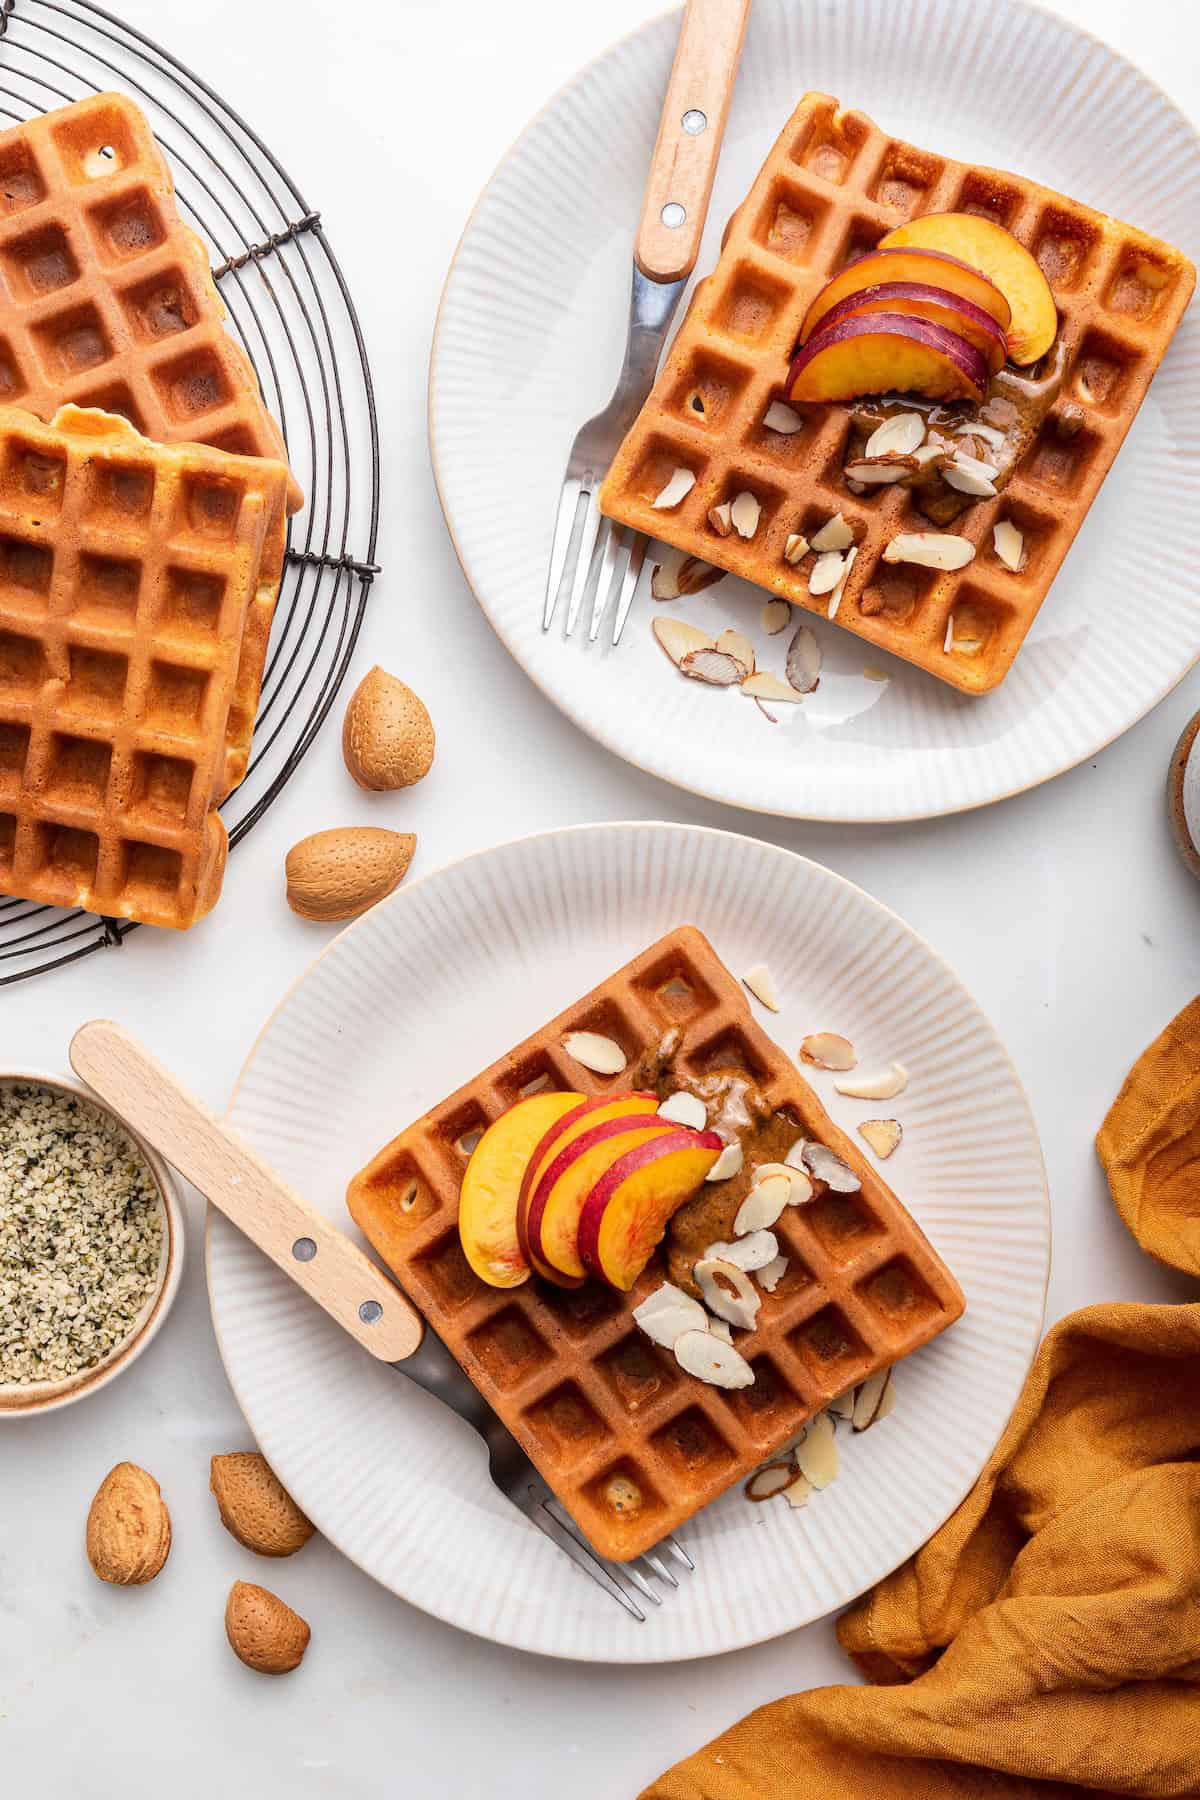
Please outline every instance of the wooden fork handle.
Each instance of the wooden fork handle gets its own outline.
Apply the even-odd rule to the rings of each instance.
[[[688,0],[662,112],[635,245],[635,260],[644,275],[657,282],[673,282],[689,275],[697,258],[752,0]]]
[[[423,1321],[402,1293],[357,1246],[287,1184],[232,1131],[195,1098],[129,1033],[111,1021],[92,1021],[78,1029],[69,1048],[74,1071],[144,1139],[193,1184],[311,1298],[368,1351],[388,1363],[408,1357],[420,1346]]]

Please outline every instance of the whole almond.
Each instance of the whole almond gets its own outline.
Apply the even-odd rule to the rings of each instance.
[[[244,1547],[264,1556],[287,1557],[299,1550],[314,1533],[313,1526],[258,1452],[241,1452],[212,1456],[210,1482],[224,1526]]]
[[[171,1521],[157,1481],[136,1464],[121,1462],[112,1469],[101,1484],[91,1504],[86,1525],[86,1554],[97,1577],[114,1585],[139,1585],[151,1581],[162,1569],[171,1546]]]
[[[302,1660],[311,1636],[309,1625],[276,1595],[256,1584],[235,1581],[230,1589],[225,1612],[225,1627],[228,1640],[235,1653],[246,1666],[266,1674],[281,1674],[295,1669]]]
[[[348,771],[359,786],[372,791],[389,791],[413,785],[427,774],[435,757],[435,734],[430,716],[422,700],[404,683],[377,665],[363,678],[347,705],[343,726],[343,754]]]
[[[371,827],[342,827],[319,832],[299,841],[286,857],[287,903],[301,917],[319,922],[340,921],[358,916],[398,887],[408,869],[417,843],[415,835]]]

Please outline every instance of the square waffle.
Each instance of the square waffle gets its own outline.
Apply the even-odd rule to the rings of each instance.
[[[285,464],[189,445],[153,445],[115,415],[66,407],[49,426],[17,408],[0,408],[0,894],[179,928],[187,928],[211,908],[219,894],[228,842],[215,806],[243,778],[262,665],[247,648],[256,634],[265,642],[282,566],[287,477]],[[266,626],[247,631],[247,620],[256,615]]]
[[[837,511],[852,527],[858,552],[837,611],[837,623],[971,695],[986,692],[1003,680],[1119,448],[1191,296],[1196,272],[1173,247],[1024,178],[955,162],[888,136],[863,115],[820,93],[804,96],[727,228],[717,268],[698,287],[650,396],[614,460],[598,498],[602,513],[750,581],[810,612],[826,615],[829,599],[808,594],[810,557],[792,567],[782,555],[789,534],[809,536]],[[804,425],[792,436],[772,432],[762,422],[772,400],[783,399],[789,364],[806,308],[829,278],[910,217],[943,210],[977,213],[1005,227],[1032,252],[1050,283],[1060,313],[1059,333],[1032,398],[1028,442],[1006,487],[992,500],[978,500],[949,525],[931,525],[900,485],[852,493],[842,473],[852,423],[848,404],[794,406]],[[882,551],[897,532],[941,529],[965,536],[977,546],[974,560],[954,574],[882,561]],[[746,489],[763,509],[754,537],[720,536],[708,523],[709,511]],[[1012,573],[994,553],[993,525],[1008,519],[1024,534],[1024,565]],[[693,471],[696,485],[670,512],[651,505],[678,466]]]
[[[618,1561],[638,1555],[778,1450],[829,1399],[930,1340],[961,1315],[964,1300],[952,1276],[890,1189],[831,1120],[796,1068],[755,1022],[739,985],[698,930],[684,926],[668,934],[395,1138],[351,1181],[347,1203],[355,1220],[597,1549]],[[522,1097],[545,1087],[588,1092],[689,1088],[705,1097],[713,1120],[743,1084],[753,1100],[742,1175],[707,1188],[675,1216],[665,1252],[673,1279],[689,1284],[691,1263],[714,1241],[728,1236],[756,1164],[778,1159],[801,1135],[827,1143],[860,1177],[861,1192],[837,1195],[817,1183],[812,1203],[787,1209],[775,1229],[790,1266],[773,1294],[763,1294],[756,1332],[734,1338],[755,1371],[753,1386],[727,1392],[690,1377],[633,1323],[633,1309],[668,1276],[663,1251],[656,1254],[631,1293],[623,1295],[594,1280],[573,1291],[534,1280],[508,1291],[488,1287],[472,1271],[460,1246],[457,1223],[460,1183],[470,1151],[486,1126]],[[574,1029],[601,1032],[622,1044],[629,1066],[614,1078],[594,1075],[569,1057],[561,1041]]]
[[[287,461],[280,430],[265,406],[251,362],[222,326],[226,311],[212,280],[206,247],[177,213],[171,172],[140,110],[123,94],[104,92],[0,132],[0,405],[17,404],[47,420],[66,402],[120,414],[158,443],[200,442],[243,455]],[[303,505],[301,489],[289,480],[288,511]]]

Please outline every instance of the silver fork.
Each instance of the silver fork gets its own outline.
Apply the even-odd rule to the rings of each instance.
[[[647,1620],[637,1596],[658,1607],[663,1600],[650,1578],[651,1574],[671,1589],[680,1585],[671,1563],[690,1573],[695,1566],[689,1554],[671,1535],[632,1562],[618,1564],[601,1557],[562,1508],[515,1439],[489,1407],[428,1324],[422,1343],[412,1355],[392,1365],[464,1419],[483,1439],[487,1449],[491,1479],[512,1504],[567,1555],[573,1563],[640,1622]]]
[[[565,581],[570,588],[564,633],[572,636],[582,610],[594,561],[599,564],[587,638],[595,642],[610,601],[616,596],[612,642],[619,643],[644,562],[647,538],[600,516],[597,492],[622,441],[650,391],[665,339],[699,250],[751,0],[688,0],[661,116],[635,244],[629,328],[624,362],[609,405],[582,426],[571,447],[557,509],[543,616],[543,630],[551,627]],[[573,558],[571,552],[581,501],[584,515]]]
[[[635,1594],[658,1606],[662,1599],[639,1562],[669,1588],[680,1585],[668,1559],[689,1572],[695,1564],[674,1538],[667,1538],[637,1561],[618,1565],[600,1557],[558,1504],[528,1458],[431,1329],[382,1270],[294,1190],[189,1092],[131,1035],[110,1021],[94,1021],[79,1028],[69,1048],[74,1071],[146,1142],[175,1167],[363,1347],[404,1374],[459,1415],[479,1433],[487,1448],[491,1478],[502,1493],[576,1565],[641,1623],[647,1619]]]

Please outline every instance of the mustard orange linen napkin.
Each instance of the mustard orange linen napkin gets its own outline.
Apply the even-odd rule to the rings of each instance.
[[[1098,1304],[1062,1320],[1045,1339],[1007,1430],[972,1493],[922,1551],[840,1619],[840,1642],[875,1685],[819,1689],[763,1707],[649,1787],[642,1800],[1048,1800],[1085,1794],[1200,1797],[1200,1303],[1183,1305]],[[1164,1262],[1200,1275],[1200,998],[1176,1019],[1133,1067],[1098,1136],[1097,1145],[1119,1213],[1144,1249]]]

